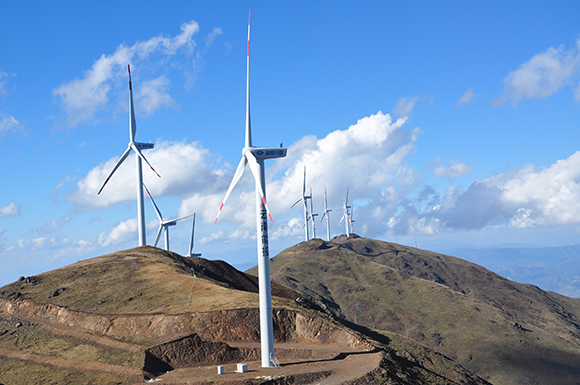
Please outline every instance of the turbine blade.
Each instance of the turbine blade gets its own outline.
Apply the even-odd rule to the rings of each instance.
[[[303,198],[301,198],[298,200],[290,207],[291,209],[297,204],[303,200]]]
[[[190,242],[189,251],[188,257],[192,255],[192,251],[194,247],[194,238],[195,222],[195,218],[196,214],[194,212],[193,216],[193,220],[192,231]]]
[[[193,216],[195,214],[192,214],[178,218],[166,221],[164,222],[169,223],[176,222],[181,220],[186,219]]]
[[[247,163],[247,160],[245,156],[242,156],[242,158],[239,163],[231,183],[222,202],[215,220],[213,224],[216,224],[218,219],[225,204],[225,203],[234,187],[237,183],[243,174],[245,167]]]
[[[136,143],[131,143],[131,147],[134,149],[137,154],[151,169],[160,179],[161,177],[151,165],[138,148],[135,144]]]
[[[129,82],[130,100],[130,142],[134,142],[136,131],[136,124],[134,110],[133,98],[132,87],[131,74],[130,69],[130,65],[128,65]]]
[[[250,108],[250,91],[249,66],[249,62],[250,54],[249,56],[250,42],[250,28],[251,10],[249,14],[248,24],[248,28],[247,51],[247,81],[246,104],[246,124],[245,143],[245,147],[252,147],[251,127]]]
[[[114,173],[123,162],[128,156],[132,148],[130,145],[125,151],[112,170],[108,176],[98,192],[99,195],[103,189],[110,179]]]
[[[307,195],[306,194],[306,166],[304,166],[304,170],[303,187],[303,196]]]
[[[153,198],[145,184],[143,182],[143,185],[153,205],[160,222],[163,222],[163,218],[161,213]]]
[[[157,247],[158,242],[160,238],[162,232],[165,228],[161,223],[159,229],[160,230],[158,230],[154,244],[154,247]]]
[[[262,183],[260,172],[258,170],[258,164],[256,159],[252,153],[249,150],[246,154],[251,171],[257,183],[259,188],[258,188],[261,199],[265,207],[271,222],[274,222],[267,204],[264,192],[264,187]]]
[[[339,226],[342,222],[344,218],[345,220],[346,215],[347,214],[343,214],[343,217],[342,215],[341,219],[338,224]]]

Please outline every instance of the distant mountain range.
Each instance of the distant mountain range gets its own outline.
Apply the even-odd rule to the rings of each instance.
[[[571,297],[580,298],[580,244],[561,247],[506,247],[484,248],[470,247],[444,248],[437,248],[440,252],[462,258],[485,267],[504,277],[517,282],[533,284],[544,290],[553,291]]]

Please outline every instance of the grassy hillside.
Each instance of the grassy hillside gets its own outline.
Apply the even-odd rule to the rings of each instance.
[[[183,257],[173,253],[150,247],[140,247],[91,259],[32,277],[24,277],[0,289],[0,384],[10,385],[37,383],[86,384],[143,383],[143,375],[152,376],[156,367],[166,367],[170,363],[180,368],[195,366],[213,365],[225,357],[257,357],[255,350],[259,344],[258,286],[256,278],[236,270],[225,262]],[[391,383],[412,385],[423,384],[462,384],[483,385],[488,384],[450,359],[414,341],[397,334],[377,332],[357,325],[332,321],[305,295],[280,284],[272,283],[276,347],[282,357],[305,357],[306,365],[341,367],[343,360],[362,359],[353,349],[382,355],[379,364],[368,372],[357,384]],[[288,375],[272,382],[285,384],[300,379]],[[332,357],[317,361],[315,354]],[[243,346],[239,348],[227,346],[224,341]],[[291,374],[298,363],[293,363],[287,368]],[[217,346],[221,347],[222,356],[214,354]],[[345,355],[341,349],[352,352]],[[257,380],[243,383],[261,383]]]
[[[185,259],[174,253],[168,253],[160,249],[144,246],[82,261],[68,266],[9,284],[0,289],[0,298],[32,299],[37,303],[49,303],[78,311],[105,314],[128,314],[159,313],[172,314],[229,309],[258,308],[257,283],[223,262],[207,263],[201,258]],[[274,306],[290,305],[291,301],[276,296]]]
[[[580,367],[576,364],[580,358],[580,301],[543,291],[536,287],[509,281],[479,266],[460,259],[410,247],[357,237],[337,237],[331,242],[316,240],[301,243],[282,252],[272,260],[271,268],[273,280],[316,297],[334,314],[361,325],[402,335],[443,353],[483,378],[498,384],[580,384]]]

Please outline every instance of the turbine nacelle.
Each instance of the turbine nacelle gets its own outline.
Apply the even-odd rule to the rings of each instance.
[[[243,153],[251,152],[253,156],[257,159],[269,159],[285,157],[287,153],[287,148],[281,147],[267,148],[269,147],[252,147],[244,149]]]

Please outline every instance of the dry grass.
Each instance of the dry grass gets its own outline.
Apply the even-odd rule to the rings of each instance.
[[[323,301],[334,313],[360,325],[391,332],[414,340],[446,355],[480,376],[498,384],[580,384],[580,368],[576,365],[580,357],[580,301],[545,292],[535,287],[511,282],[474,264],[459,259],[409,247],[362,238],[339,239],[329,243],[318,240],[304,242],[284,251],[273,259],[271,266],[273,280],[309,294]]]
[[[149,247],[141,247],[79,262],[69,266],[38,275],[39,284],[33,285],[17,282],[3,287],[0,291],[19,291],[23,298],[29,298],[38,303],[50,303],[78,311],[105,314],[135,314],[158,313],[173,314],[247,308],[257,308],[259,304],[258,294],[240,290],[232,290],[198,272],[194,275],[195,266],[189,261],[175,254]],[[291,301],[276,297],[273,302],[274,306],[291,306]],[[59,295],[54,297],[50,296],[59,288],[66,289]]]

